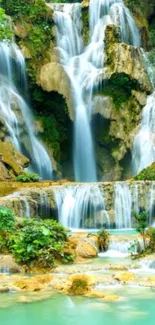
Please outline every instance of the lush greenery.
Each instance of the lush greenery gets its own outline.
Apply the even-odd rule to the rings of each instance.
[[[30,265],[36,265],[42,267],[54,267],[56,259],[65,263],[73,261],[74,256],[66,249],[67,245],[67,234],[65,228],[61,224],[56,221],[51,219],[43,220],[39,221],[34,219],[26,220],[28,219],[20,219],[15,222],[15,217],[11,210],[4,207],[0,207],[0,251],[2,252],[6,250],[12,253],[15,258],[16,262],[25,264]]]
[[[7,18],[5,12],[3,8],[0,8],[0,41],[10,41],[13,35],[11,28],[10,23]]]
[[[0,251],[5,251],[8,247],[10,234],[12,234],[15,229],[15,217],[12,211],[12,210],[9,209],[5,207],[1,206],[0,209]]]
[[[102,252],[107,250],[109,245],[109,234],[105,229],[101,229],[98,233],[98,238],[99,250],[102,251]]]
[[[69,160],[71,155],[70,151],[72,138],[71,134],[72,130],[71,122],[68,116],[68,112],[67,107],[65,101],[61,95],[55,92],[48,93],[43,91],[40,87],[35,86],[35,88],[32,87],[31,91],[32,93],[33,106],[35,110],[37,120],[39,120],[43,128],[43,132],[39,134],[45,143],[46,142],[48,146],[52,149],[54,157],[58,163],[63,163],[63,161]]]
[[[155,228],[150,227],[147,231],[146,234],[149,238],[149,247],[151,251],[151,252],[155,252]]]
[[[154,181],[155,179],[155,163],[152,164],[152,165],[142,170],[139,174],[134,177],[135,180],[147,180]]]
[[[25,173],[21,174],[16,177],[16,181],[21,182],[29,183],[30,182],[37,182],[41,179],[40,178],[37,174],[33,173]]]
[[[144,248],[144,252],[146,248],[146,228],[148,224],[148,213],[145,211],[140,212],[142,213],[136,214],[135,212],[134,216],[136,220],[136,231],[141,235],[143,242]]]
[[[14,230],[15,226],[15,217],[13,211],[8,208],[1,206],[0,209],[0,232],[3,231],[7,231],[12,232]]]
[[[123,73],[124,74],[118,75],[114,75],[111,81],[108,81],[103,85],[102,92],[104,95],[112,97],[114,103],[117,109],[118,107],[118,110],[121,106],[121,104],[126,102],[130,99],[131,95],[131,90],[133,89],[137,89],[137,83],[136,81],[132,81],[127,75]]]
[[[39,72],[40,67],[47,59],[47,52],[50,46],[50,42],[52,38],[50,29],[53,22],[53,18],[52,11],[46,5],[45,0],[2,0],[2,5],[5,9],[7,14],[12,16],[13,21],[14,21],[18,31],[17,33],[19,45],[25,49],[29,59],[28,63],[27,63],[29,75],[32,78],[33,82],[36,82]]]
[[[29,19],[33,22],[40,20],[41,18],[45,18],[46,10],[45,0],[15,0],[17,1],[11,0],[1,0],[1,3],[4,8],[5,8],[6,12],[10,15],[16,16],[16,18],[23,16],[21,15],[29,16]]]

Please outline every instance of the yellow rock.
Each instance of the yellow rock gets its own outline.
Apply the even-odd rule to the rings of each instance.
[[[134,274],[129,272],[123,272],[116,274],[114,277],[114,279],[122,282],[126,282],[134,280],[135,278]]]
[[[36,280],[33,278],[29,278],[31,279],[23,279],[18,281],[14,283],[14,285],[22,290],[27,291],[39,291],[43,289],[44,287],[44,285],[40,283]]]
[[[119,299],[120,298],[116,295],[106,295],[103,300],[107,302],[113,302]]]

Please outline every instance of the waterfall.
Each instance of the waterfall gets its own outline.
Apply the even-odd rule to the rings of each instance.
[[[116,228],[120,229],[123,228],[131,228],[131,208],[132,206],[131,193],[127,183],[116,183],[115,186],[115,216]]]
[[[29,170],[32,171],[37,172],[42,179],[52,179],[52,168],[50,159],[45,149],[36,137],[34,128],[33,127],[33,120],[31,115],[30,108],[27,103],[25,99],[21,96],[20,92],[17,88],[21,87],[21,91],[26,94],[27,92],[26,70],[24,57],[19,49],[16,44],[13,43],[9,44],[0,42],[0,47],[0,112],[0,116],[4,122],[8,131],[8,135],[16,148],[30,159],[30,166]],[[16,88],[14,80],[16,77],[21,84],[21,85]]]
[[[152,164],[155,160],[155,92],[154,92],[149,96],[148,96],[146,105],[143,110],[142,115],[142,119],[140,127],[140,129],[134,140],[133,147],[132,160],[133,170],[134,174],[138,174],[141,170]]]
[[[58,210],[58,214],[59,220],[65,227],[73,229],[84,229],[88,228],[95,229],[105,227],[110,228],[110,222],[108,214],[105,208],[104,198],[104,194],[101,194],[98,184],[79,184],[81,185],[69,186],[63,186],[54,188],[55,199]]]
[[[72,99],[74,108],[74,151],[73,155],[74,159],[74,171],[76,181],[81,181],[92,182],[97,181],[95,157],[93,144],[93,140],[91,132],[91,123],[93,95],[93,89],[98,87],[100,82],[100,75],[103,75],[104,59],[104,35],[105,29],[108,24],[116,24],[120,26],[122,41],[139,46],[140,44],[138,29],[129,11],[121,0],[90,0],[90,41],[87,47],[84,47],[82,37],[81,8],[80,4],[61,4],[51,5],[55,11],[54,13],[56,29],[57,44],[60,55],[60,61],[64,68],[71,82]]]
[[[149,202],[149,225],[151,225],[155,226],[155,218],[154,220],[155,216],[155,183],[153,182],[150,189],[149,194],[150,195]]]

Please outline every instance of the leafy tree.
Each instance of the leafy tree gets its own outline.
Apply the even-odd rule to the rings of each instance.
[[[144,211],[138,214],[134,213],[134,216],[137,224],[136,227],[136,231],[142,236],[144,247],[144,252],[146,248],[146,229],[148,222],[147,224],[148,217],[148,213],[145,211]]]

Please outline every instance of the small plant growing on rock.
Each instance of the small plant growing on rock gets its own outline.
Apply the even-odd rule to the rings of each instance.
[[[109,234],[105,229],[101,229],[98,233],[98,238],[99,250],[102,251],[106,251],[108,249],[109,243]]]
[[[25,174],[21,174],[16,177],[16,181],[21,182],[29,183],[30,182],[39,182],[40,178],[39,178],[38,174],[32,173],[23,173]]]

